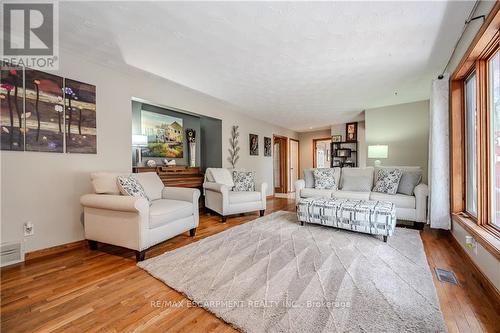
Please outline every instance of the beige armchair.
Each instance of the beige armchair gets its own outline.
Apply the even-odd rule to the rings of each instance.
[[[199,221],[198,199],[200,195],[200,190],[188,188],[165,187],[157,174],[153,172],[133,174],[143,187],[151,203],[146,198],[121,195],[117,184],[117,178],[121,173],[92,173],[91,178],[95,193],[82,196],[80,201],[84,209],[84,221],[85,237],[89,242],[90,249],[96,249],[99,242],[125,247],[136,251],[136,258],[138,262],[144,259],[146,250],[150,247],[189,230],[191,236],[194,237]]]
[[[222,216],[222,222],[227,222],[227,216],[230,215],[256,211],[260,211],[260,216],[264,215],[266,207],[266,197],[267,185],[265,182],[256,186],[256,191],[232,191],[231,176],[226,176],[221,178],[226,179],[226,184],[219,183],[214,179],[210,169],[207,169],[205,181],[203,185],[205,197],[205,207]],[[225,169],[218,169],[220,172],[229,174],[229,170]]]

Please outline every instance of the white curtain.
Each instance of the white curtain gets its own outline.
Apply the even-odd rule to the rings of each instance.
[[[429,146],[429,189],[430,193],[429,198],[429,214],[430,226],[433,228],[445,229],[449,230],[451,225],[450,216],[450,177],[449,172],[450,168],[449,157],[449,75],[447,74],[441,79],[434,79],[432,83],[432,89],[430,101],[430,123]]]

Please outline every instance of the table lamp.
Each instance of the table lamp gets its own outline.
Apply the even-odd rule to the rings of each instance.
[[[372,158],[376,159],[374,163],[375,166],[379,166],[383,163],[378,159],[387,159],[388,157],[388,145],[371,145],[369,146],[368,147],[368,158]]]

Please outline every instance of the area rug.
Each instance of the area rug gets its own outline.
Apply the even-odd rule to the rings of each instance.
[[[155,277],[185,295],[196,304],[205,308],[236,328],[245,332],[435,332],[446,331],[431,275],[418,231],[398,228],[385,244],[380,237],[316,225],[299,226],[295,213],[280,211],[233,228],[137,264]]]

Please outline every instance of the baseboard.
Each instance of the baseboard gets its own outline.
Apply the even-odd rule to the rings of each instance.
[[[25,253],[25,261],[36,259],[47,256],[61,253],[86,246],[86,240],[81,240],[48,248]]]
[[[485,291],[486,295],[493,301],[497,308],[500,308],[500,293],[493,283],[489,280],[475,263],[467,252],[463,248],[458,241],[450,231],[450,236],[452,240],[452,244],[462,258],[464,258],[472,269],[472,273],[479,282],[481,286]]]
[[[266,196],[266,199],[268,200],[274,198],[274,195],[270,195]]]

